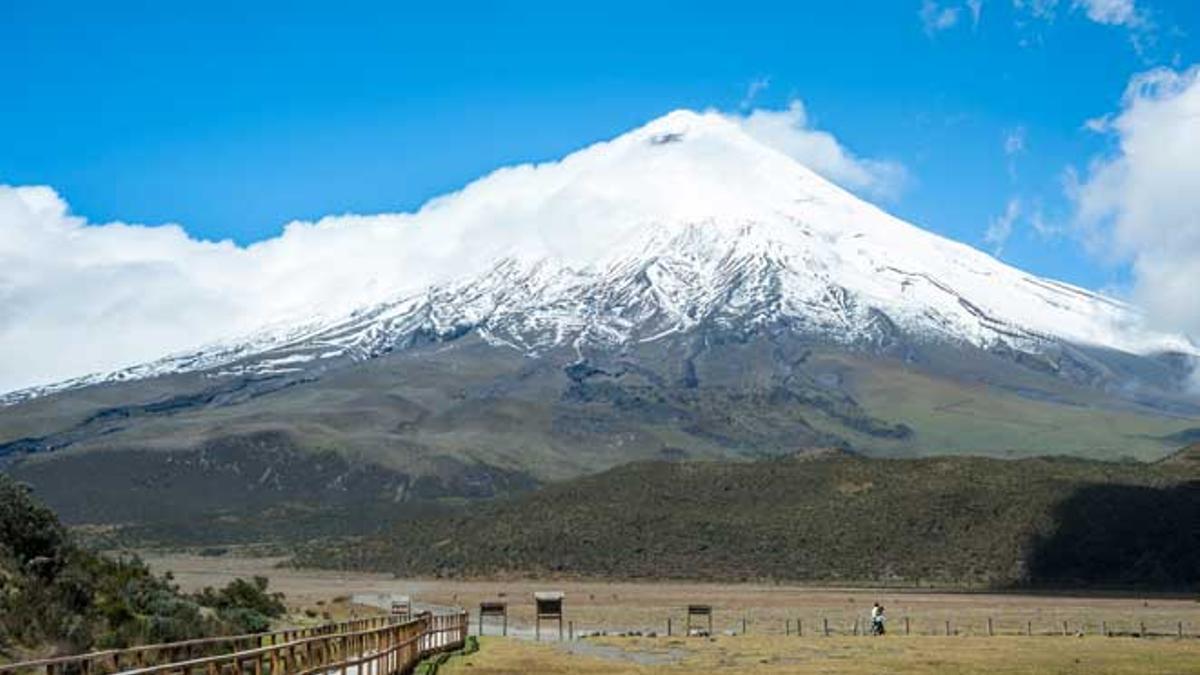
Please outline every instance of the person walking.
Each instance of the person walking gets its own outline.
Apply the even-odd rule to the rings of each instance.
[[[884,625],[886,620],[884,607],[875,601],[871,611],[872,635],[882,635],[886,632]]]

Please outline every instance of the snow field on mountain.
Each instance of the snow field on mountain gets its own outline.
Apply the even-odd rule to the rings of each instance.
[[[705,322],[749,328],[784,321],[836,341],[853,342],[876,336],[880,314],[910,335],[987,347],[1000,344],[1031,353],[1057,341],[1140,354],[1198,351],[1186,338],[1149,331],[1135,308],[1082,289],[1029,275],[969,246],[937,236],[885,213],[754,138],[723,114],[677,111],[617,138],[574,153],[557,162],[502,169],[393,222],[366,224],[380,232],[380,243],[396,247],[397,261],[411,261],[416,246],[428,261],[423,270],[363,269],[373,284],[347,283],[341,295],[300,315],[264,316],[265,327],[250,335],[131,368],[8,395],[9,402],[74,386],[189,371],[286,372],[330,358],[368,359],[418,331],[444,336],[474,329],[494,344],[535,354],[552,346],[613,347],[687,331]],[[313,227],[354,227],[342,221]]]

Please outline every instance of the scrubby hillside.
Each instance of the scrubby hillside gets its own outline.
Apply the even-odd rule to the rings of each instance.
[[[236,634],[267,629],[270,619],[284,612],[280,596],[267,593],[266,579],[238,580],[221,590],[208,589],[197,596],[185,596],[165,578],[156,576],[138,559],[106,557],[76,546],[53,513],[32,499],[27,488],[0,475],[0,661],[39,655],[63,653],[222,634]]]
[[[1009,461],[969,458],[882,460],[832,454],[826,456],[746,463],[638,463],[453,515],[405,522],[388,534],[343,547],[341,557],[328,557],[328,546],[299,558],[301,563],[386,570],[405,575],[470,576],[497,575],[572,575],[627,578],[760,579],[1007,586],[1017,584],[1184,587],[1200,585],[1200,466],[1184,455],[1153,465],[1042,459]]]

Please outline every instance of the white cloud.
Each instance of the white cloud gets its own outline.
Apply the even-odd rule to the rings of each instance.
[[[1032,212],[1028,218],[1029,223],[1036,234],[1044,240],[1052,239],[1058,236],[1062,233],[1062,228],[1058,225],[1048,220],[1040,203],[1035,202]]]
[[[1021,213],[1021,204],[1019,198],[1013,197],[1007,202],[1005,211],[990,222],[984,236],[984,242],[992,247],[994,255],[998,257],[1002,255],[1005,246],[1012,233],[1014,225]]]
[[[752,107],[759,94],[768,89],[770,85],[770,77],[759,77],[754,79],[748,84],[746,92],[739,105],[739,109],[747,110]]]
[[[1081,13],[1089,20],[1098,24],[1122,27],[1128,30],[1129,38],[1136,51],[1143,56],[1147,47],[1155,42],[1155,28],[1148,11],[1136,4],[1135,0],[1071,0],[1070,10]],[[1060,4],[1060,0],[1013,0],[1013,5],[1016,10],[1043,22],[1054,22],[1056,15],[1056,11]],[[1025,25],[1019,18],[1017,22],[1019,28]],[[1027,43],[1029,38],[1023,38],[1022,42]]]
[[[1077,13],[1094,23],[1125,28],[1136,51],[1142,55],[1156,42],[1155,29],[1150,12],[1133,0],[1070,0],[1068,4],[1061,0],[1011,0],[1015,13],[1014,22],[1021,35],[1018,43],[1023,47],[1041,43],[1044,38],[1039,27],[1056,22],[1059,8],[1065,5],[1070,13]],[[930,37],[956,26],[964,10],[970,14],[972,30],[977,29],[981,19],[984,0],[963,0],[961,6],[953,2],[940,3],[936,0],[922,0],[918,14],[925,32]]]
[[[918,14],[926,34],[931,36],[938,32],[951,28],[958,23],[960,12],[958,7],[938,5],[934,0],[923,0],[921,7]]]
[[[1157,42],[1156,27],[1145,8],[1136,6],[1134,0],[1075,0],[1073,6],[1078,9],[1083,9],[1088,19],[1100,24],[1123,27],[1127,29],[1130,42],[1136,52],[1145,59],[1148,53]]]
[[[1197,299],[1197,287],[1200,280],[1200,160],[1200,64],[1182,72],[1160,68],[1133,77],[1126,91],[1120,112],[1094,127],[1112,134],[1120,143],[1114,154],[1094,160],[1083,177],[1068,173],[1068,193],[1075,202],[1077,222],[1093,241],[1103,244],[1105,252],[1131,261],[1134,279],[1132,294],[1160,326],[1188,333],[1194,340],[1200,337],[1200,303]]]
[[[966,5],[971,14],[972,20],[972,27],[974,28],[978,27],[981,16],[983,5],[983,0],[966,0]]]
[[[1016,176],[1016,158],[1025,153],[1027,133],[1024,126],[1018,126],[1008,131],[1005,135],[1003,146],[1004,153],[1007,159],[1007,168],[1010,178],[1015,180]]]
[[[381,257],[370,249],[386,241],[384,215],[362,226],[359,237],[325,224],[291,224],[280,237],[248,247],[194,240],[178,225],[151,227],[119,223],[95,225],[69,213],[66,203],[51,188],[0,186],[0,391],[140,362],[174,351],[254,329],[265,317],[301,315],[320,301],[330,301],[329,309],[338,309],[331,288],[367,285],[349,261],[377,261]]]
[[[505,254],[554,255],[567,262],[586,264],[653,218],[683,220],[713,217],[753,217],[755,204],[766,203],[779,176],[774,152],[763,152],[740,129],[849,188],[873,192],[893,189],[904,171],[899,165],[854,157],[831,134],[809,128],[800,103],[782,111],[753,111],[746,115],[676,113],[651,124],[642,134],[685,128],[687,143],[666,154],[634,132],[549,163],[502,168],[454,193],[431,200],[414,213],[330,216],[314,222],[292,222],[276,237],[247,246],[195,240],[179,225],[94,224],[70,212],[65,200],[49,187],[0,187],[0,392],[128,366],[219,340],[241,336],[273,322],[292,321],[317,313],[333,317],[445,279],[477,272]],[[766,163],[747,166],[746,158]]]
[[[1111,120],[1106,116],[1104,117],[1092,118],[1085,121],[1083,126],[1087,130],[1098,133],[1103,133],[1107,128]]]
[[[1073,6],[1084,10],[1087,17],[1094,22],[1110,25],[1137,26],[1144,21],[1142,14],[1138,11],[1133,0],[1074,0]]]
[[[1006,133],[1003,145],[1005,154],[1010,157],[1023,153],[1026,148],[1026,137],[1027,133],[1024,126],[1019,126],[1012,129]]]
[[[892,161],[857,157],[828,132],[811,128],[804,104],[798,100],[792,102],[786,110],[754,110],[749,115],[733,117],[752,137],[790,156],[811,169],[846,188],[879,198],[896,199],[907,183],[907,172],[901,164]]]
[[[1056,8],[1059,0],[1013,0],[1013,6],[1018,10],[1027,12],[1036,18],[1047,20],[1053,20]]]

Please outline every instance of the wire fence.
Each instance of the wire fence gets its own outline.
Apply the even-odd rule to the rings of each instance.
[[[552,631],[539,637],[533,624],[505,618],[504,629],[475,620],[473,635],[489,633],[531,639],[572,640],[596,636],[669,637],[723,635],[732,636],[752,634],[815,638],[825,637],[874,636],[873,621],[868,613],[861,616],[807,614],[785,617],[756,618],[733,610],[714,614],[712,621],[689,622],[685,613],[669,614],[658,620],[641,619],[626,622],[612,617],[605,620],[565,618],[562,634]],[[1200,612],[1196,620],[1165,619],[1161,617],[1126,617],[1108,616],[1064,618],[1049,616],[954,616],[945,614],[927,615],[884,615],[883,633],[890,636],[992,637],[1014,636],[1035,637],[1081,637],[1088,636],[1193,639],[1200,639]]]

